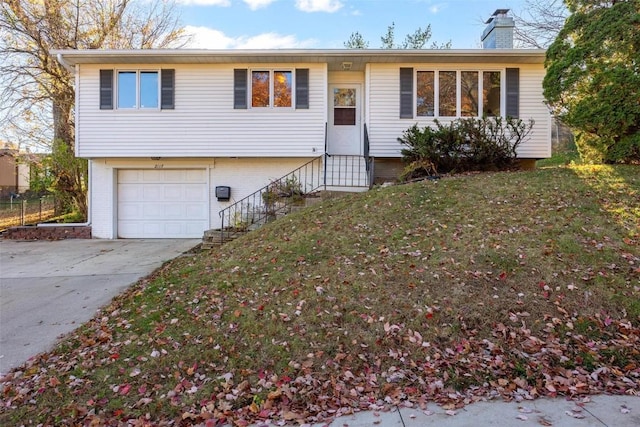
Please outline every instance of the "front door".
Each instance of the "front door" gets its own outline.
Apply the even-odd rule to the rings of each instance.
[[[328,146],[328,154],[347,155],[362,155],[361,132],[361,94],[360,85],[356,84],[340,84],[330,86],[329,91],[329,107]]]

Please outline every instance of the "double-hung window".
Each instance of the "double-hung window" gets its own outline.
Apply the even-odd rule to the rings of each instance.
[[[251,108],[282,107],[292,107],[293,81],[293,72],[290,70],[251,70]]]
[[[415,77],[415,114],[420,117],[466,117],[499,116],[503,113],[501,104],[502,94],[501,88],[502,72],[496,71],[466,70],[462,71],[444,70],[417,70]]]
[[[117,71],[117,108],[122,109],[155,109],[159,108],[159,104],[160,84],[158,71],[126,71]]]
[[[282,108],[287,108],[299,110],[309,109],[309,69],[305,68],[285,69],[278,68],[270,69],[258,68],[251,70],[236,67],[233,71],[233,108],[237,110],[245,110],[249,108],[259,109]]]

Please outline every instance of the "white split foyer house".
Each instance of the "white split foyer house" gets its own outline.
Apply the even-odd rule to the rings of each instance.
[[[437,118],[442,124],[460,117],[509,116],[536,121],[529,139],[518,147],[518,157],[527,161],[551,156],[551,117],[542,95],[545,50],[513,49],[513,19],[500,9],[491,18],[483,35],[483,48],[467,50],[379,50],[375,49],[265,50],[54,50],[59,61],[74,73],[76,92],[76,156],[89,159],[89,220],[94,238],[199,238],[203,231],[221,226],[219,211],[316,158],[322,165],[321,184],[330,188],[367,189],[372,182],[396,178],[402,167],[399,138],[411,125],[428,126]]]

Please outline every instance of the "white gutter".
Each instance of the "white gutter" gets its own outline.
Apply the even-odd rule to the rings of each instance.
[[[56,57],[58,62],[68,71],[72,74],[75,74],[75,67],[74,67],[64,60],[62,53],[57,53]]]

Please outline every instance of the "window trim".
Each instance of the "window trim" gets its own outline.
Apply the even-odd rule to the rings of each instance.
[[[248,69],[248,79],[247,96],[248,100],[247,105],[248,109],[267,110],[285,110],[289,109],[294,110],[296,109],[297,94],[296,69],[287,67],[257,67]],[[263,107],[259,106],[255,107],[253,105],[253,72],[269,72],[269,105]],[[291,76],[291,105],[282,107],[275,105],[275,72],[288,72]]]
[[[506,109],[506,68],[502,67],[463,68],[441,67],[435,67],[431,68],[413,68],[413,117],[410,119],[442,119],[479,118],[483,117],[484,111],[484,81],[483,77],[485,72],[500,72],[500,113],[497,117],[505,117]],[[462,116],[462,72],[478,72],[478,116]],[[418,76],[418,72],[432,72],[434,75],[434,97],[433,101],[434,109],[434,116],[419,115],[417,110]],[[444,116],[440,115],[440,72],[456,72],[456,116]]]
[[[114,70],[114,89],[115,99],[114,106],[116,110],[131,111],[146,111],[161,110],[162,100],[161,85],[162,87],[162,72],[160,68],[154,69],[149,68],[139,69],[134,69],[124,68]],[[154,71],[157,75],[157,105],[154,107],[140,107],[141,95],[141,73],[150,73]],[[120,73],[132,73],[132,72],[136,74],[135,87],[136,107],[120,107],[119,90],[120,82],[119,77]]]

